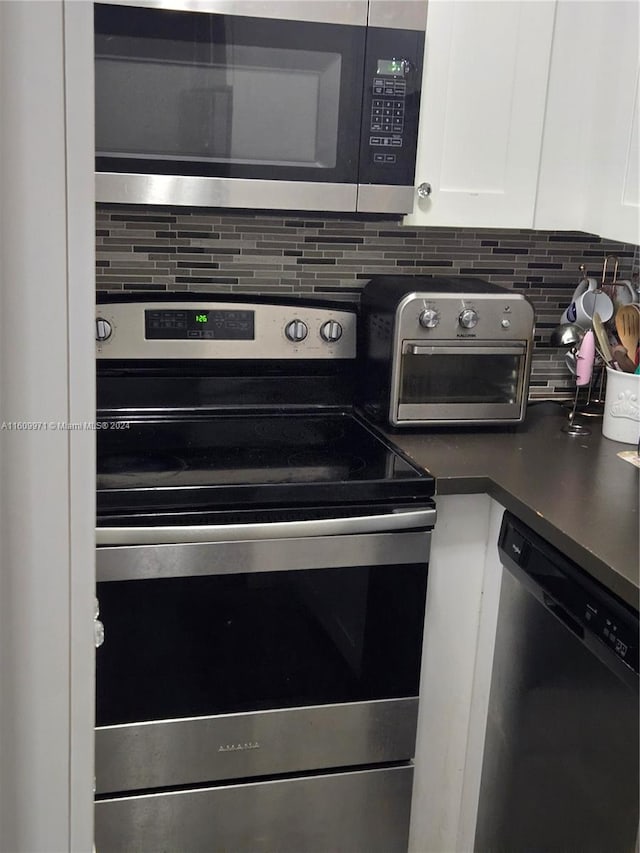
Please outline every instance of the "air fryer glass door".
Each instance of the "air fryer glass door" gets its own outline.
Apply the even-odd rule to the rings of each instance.
[[[286,20],[273,20],[218,14],[102,4],[95,5],[96,169],[102,172],[357,183],[357,174],[365,40],[365,28],[360,26]]]
[[[399,421],[429,421],[433,420],[460,421],[504,421],[521,419],[524,410],[527,384],[526,379],[528,370],[527,349],[524,343],[511,343],[507,346],[468,344],[452,342],[443,344],[425,345],[420,342],[404,342],[398,385],[397,416]]]

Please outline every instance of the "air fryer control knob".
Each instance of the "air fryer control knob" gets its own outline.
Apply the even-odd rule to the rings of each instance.
[[[307,325],[302,321],[298,319],[295,319],[286,324],[285,330],[285,334],[289,341],[294,342],[301,342],[307,337],[308,331]]]
[[[112,327],[109,321],[103,318],[99,317],[96,320],[96,324],[95,333],[96,341],[100,342],[108,340],[112,333]]]
[[[425,328],[429,329],[434,328],[438,325],[440,318],[438,312],[433,308],[428,308],[423,310],[419,317],[419,323]]]
[[[459,314],[459,323],[463,328],[470,329],[475,327],[478,322],[478,315],[474,308],[466,308]]]
[[[342,336],[343,330],[341,324],[331,319],[323,324],[320,329],[320,335],[323,340],[328,343],[337,342]]]

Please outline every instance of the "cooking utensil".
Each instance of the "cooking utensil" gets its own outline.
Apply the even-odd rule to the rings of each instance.
[[[600,316],[598,312],[595,312],[593,318],[593,331],[594,331],[598,347],[603,359],[607,365],[611,365],[613,361],[613,357],[606,332]]]
[[[571,347],[580,343],[585,333],[584,329],[576,324],[569,323],[560,325],[554,328],[550,336],[550,342],[552,346],[561,347]]]
[[[596,312],[593,318],[593,329],[596,339],[596,349],[603,363],[601,368],[599,386],[597,397],[590,401],[589,411],[598,417],[604,413],[604,387],[606,374],[605,365],[613,369],[617,369],[611,350],[608,335],[605,329],[599,314]]]
[[[576,367],[576,384],[579,386],[585,386],[589,384],[592,376],[595,356],[595,338],[592,330],[588,330],[585,334],[577,354]]]
[[[630,373],[634,373],[636,368],[634,361],[629,356],[626,350],[622,344],[617,344],[613,350],[613,356],[615,361],[623,372]]]
[[[615,317],[615,326],[621,343],[624,347],[629,357],[634,360],[640,338],[640,312],[632,305],[623,305],[617,311]]]
[[[576,349],[572,349],[565,354],[565,364],[574,377],[576,374]]]

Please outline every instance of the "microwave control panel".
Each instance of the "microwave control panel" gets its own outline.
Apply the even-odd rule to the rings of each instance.
[[[377,163],[397,163],[397,153],[393,149],[402,148],[405,113],[406,90],[407,86],[404,76],[409,64],[407,60],[385,60],[379,59],[377,63],[377,76],[373,78],[372,89],[373,94],[370,118],[370,131],[369,146],[377,150],[373,152],[373,161]]]
[[[360,158],[360,183],[392,185],[413,185],[417,144],[418,116],[422,70],[422,53],[424,45],[424,33],[413,31],[371,29],[368,33],[365,63],[365,79]]]

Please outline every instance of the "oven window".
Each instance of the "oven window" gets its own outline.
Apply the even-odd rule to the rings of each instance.
[[[420,355],[407,353],[402,358],[402,373],[400,389],[400,404],[517,404],[520,398],[522,381],[522,355],[498,354],[494,352],[484,354],[456,353]]]
[[[105,644],[97,650],[97,725],[102,725],[343,702],[415,696],[418,690],[427,572],[426,565],[355,567],[99,583],[98,590],[101,618],[105,627]]]
[[[364,36],[359,27],[255,19],[220,15],[97,5],[95,47],[96,150],[98,158],[121,162],[122,169],[186,174],[183,163],[189,163],[194,174],[228,177],[282,177],[272,169],[307,170],[336,177],[338,149],[342,159],[352,148],[356,163],[361,93],[354,82],[362,73]]]

